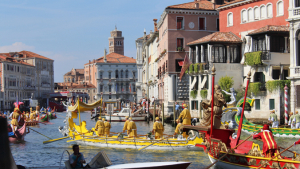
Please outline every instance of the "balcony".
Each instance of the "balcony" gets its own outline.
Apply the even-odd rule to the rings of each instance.
[[[185,73],[189,74],[190,75],[196,75],[200,74],[207,73],[209,69],[209,64],[207,63],[194,63],[196,64],[191,64],[188,69],[187,69]]]
[[[264,82],[252,82],[250,83],[249,84],[249,90],[248,88],[249,93],[251,93],[256,96],[259,95],[265,95],[265,93],[261,93],[267,90],[266,89],[266,83]]]
[[[290,64],[290,54],[288,53],[273,52],[267,51],[255,51],[257,52],[253,52],[245,53],[245,64],[251,66],[263,66],[264,64],[265,63],[269,65],[270,64],[274,65],[285,64]]]

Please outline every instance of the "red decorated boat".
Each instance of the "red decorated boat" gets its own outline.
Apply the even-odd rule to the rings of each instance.
[[[26,133],[26,123],[24,123],[24,125],[20,128],[15,131],[14,135],[9,137],[9,141],[13,143],[17,142],[24,141],[24,140]]]

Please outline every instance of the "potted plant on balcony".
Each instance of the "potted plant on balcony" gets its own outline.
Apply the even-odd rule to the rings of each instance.
[[[182,51],[182,47],[177,47],[177,51]]]

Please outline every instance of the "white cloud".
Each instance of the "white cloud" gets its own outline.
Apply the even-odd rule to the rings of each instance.
[[[35,47],[33,46],[29,46],[21,42],[16,42],[11,45],[7,46],[1,46],[0,49],[0,53],[14,52],[18,52],[24,50],[31,51],[35,49]]]

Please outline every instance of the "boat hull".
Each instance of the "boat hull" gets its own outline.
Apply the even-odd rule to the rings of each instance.
[[[9,137],[8,136],[9,142],[14,143],[24,141],[24,140],[26,133],[26,122],[21,128],[17,129],[17,130],[14,135],[15,136]]]
[[[126,164],[112,165],[104,168],[109,169],[120,169],[118,168],[127,169],[185,169],[192,163],[190,162],[147,162],[143,163],[130,163]]]
[[[112,114],[111,119],[110,121],[110,116],[106,115],[105,117],[104,115],[105,119],[109,120],[107,121],[116,122],[122,122],[126,121],[126,117],[125,119],[126,116],[119,116],[113,115]],[[144,121],[146,120],[146,116],[131,116],[132,120],[135,121]]]

